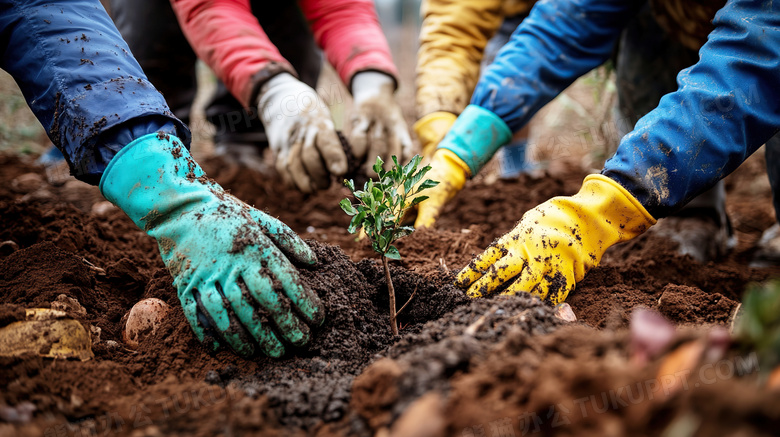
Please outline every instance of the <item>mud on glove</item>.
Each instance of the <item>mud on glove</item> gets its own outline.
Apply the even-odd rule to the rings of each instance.
[[[491,294],[498,291],[511,295],[520,292],[529,292],[557,304],[563,302],[578,281],[582,280],[588,271],[598,265],[605,251],[614,244],[632,239],[657,222],[628,191],[610,178],[602,175],[590,175],[585,179],[579,192],[573,196],[553,198],[526,213],[515,228],[492,244],[457,275],[456,286],[468,289],[467,294],[473,298]]]
[[[272,324],[286,341],[296,346],[305,344],[310,338],[310,326],[318,326],[324,320],[324,311],[318,297],[303,285],[291,261],[303,264],[316,263],[316,255],[294,232],[281,222],[233,197],[207,176],[176,137],[160,134],[150,134],[137,139],[125,147],[112,159],[102,177],[99,188],[106,198],[120,208],[142,229],[157,240],[162,258],[171,274],[185,315],[200,341],[207,341],[209,335],[203,321],[210,326],[213,347],[222,342],[243,356],[253,355],[258,348],[270,356],[279,357],[286,351]]]
[[[310,193],[328,187],[331,181],[330,175],[343,176],[347,170],[347,157],[338,138],[329,110],[318,96],[315,90],[286,72],[272,78],[262,85],[257,104],[270,146],[275,155],[275,168],[287,184],[294,186],[304,193]]]
[[[374,71],[365,71],[356,74],[352,80],[352,90],[354,105],[350,120],[351,126],[348,136],[349,143],[356,158],[364,163],[364,172],[369,175],[376,175],[372,168],[378,155],[388,166],[392,161],[391,156],[396,156],[399,161],[405,162],[412,157],[412,140],[400,106],[394,97],[395,85],[395,80],[387,74]]]

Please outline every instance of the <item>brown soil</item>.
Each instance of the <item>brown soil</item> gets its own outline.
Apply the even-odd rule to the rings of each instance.
[[[57,361],[30,356],[0,360],[0,434],[39,435],[216,435],[251,434],[274,435],[369,435],[508,435],[507,425],[518,435],[537,429],[545,435],[658,435],[679,412],[723,421],[726,410],[738,430],[760,435],[760,429],[777,429],[777,396],[731,379],[661,401],[631,403],[602,411],[601,394],[652,377],[655,367],[631,367],[624,328],[633,307],[653,307],[679,325],[727,324],[746,284],[777,275],[778,271],[746,268],[752,247],[763,229],[772,224],[771,210],[730,200],[729,210],[741,243],[730,257],[704,265],[677,255],[667,242],[649,235],[609,250],[601,267],[590,273],[568,300],[580,321],[564,327],[548,307],[530,296],[500,297],[470,301],[451,285],[452,275],[494,239],[510,229],[525,211],[551,197],[576,192],[583,175],[573,170],[565,178],[550,176],[504,181],[477,178],[447,208],[436,230],[423,230],[398,242],[403,259],[391,268],[399,304],[416,295],[399,317],[400,338],[389,336],[385,278],[369,245],[346,232],[347,219],[336,203],[348,193],[339,185],[310,198],[279,186],[276,179],[208,159],[205,170],[235,195],[281,219],[310,241],[322,262],[301,272],[305,282],[325,300],[328,317],[310,345],[276,361],[264,358],[242,359],[225,350],[210,353],[196,341],[181,311],[172,282],[159,257],[157,245],[118,210],[104,203],[96,189],[71,180],[60,187],[48,184],[42,170],[16,158],[0,157],[0,242],[11,240],[21,249],[0,257],[0,326],[19,319],[19,307],[48,307],[63,294],[79,301],[87,315],[72,313],[93,335],[95,359],[87,362]],[[120,319],[139,299],[159,297],[174,308],[159,330],[135,352],[122,347]],[[731,182],[728,189],[767,200],[766,190],[746,194],[747,184]],[[576,400],[592,395],[599,398],[582,409]],[[530,412],[538,415],[525,430],[521,417]],[[741,180],[752,181],[761,171],[751,167]],[[738,427],[755,420],[758,428]]]

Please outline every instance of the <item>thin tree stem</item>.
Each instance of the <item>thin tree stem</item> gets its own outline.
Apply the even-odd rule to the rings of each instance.
[[[382,259],[385,272],[388,289],[389,296],[390,316],[391,330],[393,335],[396,336],[399,334],[396,318],[396,304],[394,287],[391,279],[387,256],[382,256]]]

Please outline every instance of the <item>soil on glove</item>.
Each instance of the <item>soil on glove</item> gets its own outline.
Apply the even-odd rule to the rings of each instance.
[[[654,308],[679,326],[727,325],[747,283],[778,276],[778,270],[753,270],[746,266],[761,231],[772,224],[771,210],[742,201],[748,195],[767,201],[766,187],[750,183],[762,169],[748,167],[728,189],[741,195],[728,204],[740,244],[729,257],[705,265],[675,254],[673,245],[650,234],[612,249],[567,299],[579,321],[567,324],[556,318],[552,308],[527,295],[469,300],[451,285],[454,274],[493,240],[512,228],[524,212],[551,197],[576,193],[583,175],[573,170],[565,176],[523,177],[508,182],[475,177],[445,211],[436,229],[422,230],[398,242],[402,261],[390,263],[399,307],[415,294],[399,317],[400,337],[389,335],[386,283],[378,258],[368,244],[345,232],[349,219],[337,205],[349,192],[338,184],[312,197],[280,186],[278,179],[210,159],[203,164],[208,174],[241,199],[278,217],[311,242],[321,263],[300,271],[304,282],[323,297],[328,318],[307,347],[295,350],[281,360],[241,359],[228,350],[209,351],[197,342],[183,315],[171,279],[160,259],[156,242],[134,226],[122,212],[102,200],[97,189],[72,180],[56,187],[48,183],[44,171],[15,157],[0,157],[0,243],[12,241],[0,255],[0,326],[19,319],[19,308],[48,307],[68,296],[79,303],[68,310],[93,336],[94,361],[53,361],[35,356],[0,358],[0,430],[19,435],[323,435],[452,435],[495,436],[541,432],[547,435],[657,435],[681,416],[723,423],[724,411],[732,411],[733,428],[754,435],[776,428],[778,395],[729,379],[662,401],[611,404],[610,392],[653,377],[658,363],[632,368],[624,328],[634,307]],[[135,302],[152,297],[164,300],[173,308],[158,330],[136,350],[126,349],[121,340],[121,318]],[[745,428],[753,417],[759,425]]]

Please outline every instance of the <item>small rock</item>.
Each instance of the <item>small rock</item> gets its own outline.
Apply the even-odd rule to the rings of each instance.
[[[573,322],[577,320],[577,318],[573,311],[571,307],[568,303],[563,303],[555,306],[555,316],[564,321],[569,322]]]
[[[168,313],[171,308],[163,301],[156,298],[149,298],[140,301],[134,305],[126,316],[127,320],[123,332],[123,340],[128,347],[135,350],[140,344],[144,340],[155,333]]]
[[[107,349],[116,349],[120,347],[120,344],[117,342],[113,340],[107,340],[105,343]]]

